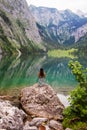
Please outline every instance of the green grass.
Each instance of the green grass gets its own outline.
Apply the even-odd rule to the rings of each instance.
[[[57,49],[59,50],[54,50],[48,51],[48,56],[51,57],[57,58],[64,57],[68,57],[72,59],[77,58],[74,54],[75,51],[76,53],[77,49],[72,48],[72,49],[67,50],[63,50]]]

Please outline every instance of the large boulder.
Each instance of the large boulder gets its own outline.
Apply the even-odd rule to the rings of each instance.
[[[23,124],[24,126],[23,121],[26,116],[26,114],[21,110],[16,107],[12,106],[10,102],[11,101],[5,101],[0,99],[0,130],[2,129],[11,130],[22,130],[23,128]]]
[[[52,119],[60,120],[64,117],[62,117],[62,112],[64,108],[63,104],[62,104],[57,96],[57,95],[51,87],[52,86],[46,85],[44,85],[40,87],[38,84],[36,84],[30,87],[27,87],[22,89],[21,92],[20,98],[23,109],[27,112],[26,113],[34,116],[47,118]]]

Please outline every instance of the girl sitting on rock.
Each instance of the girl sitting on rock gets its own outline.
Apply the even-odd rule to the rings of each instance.
[[[43,69],[44,68],[40,68],[40,70],[38,74],[38,78],[39,78],[38,82],[39,86],[41,86],[45,85],[45,79],[46,75]]]

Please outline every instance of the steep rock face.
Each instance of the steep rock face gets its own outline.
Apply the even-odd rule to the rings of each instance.
[[[44,41],[52,43],[57,43],[53,45],[62,44],[71,44],[76,42],[87,33],[87,18],[85,17],[81,17],[74,13],[69,10],[59,11],[58,10],[54,8],[40,7],[36,7],[31,5],[30,7],[29,7],[32,13],[36,20],[38,28],[39,28],[39,31]]]
[[[72,33],[72,37],[73,35],[75,37],[75,41],[76,43],[79,39],[87,34],[87,24],[84,25],[80,27]]]
[[[38,29],[37,29],[35,21],[29,10],[28,6],[25,0],[1,0],[0,3],[0,45],[6,52],[6,50],[11,51],[19,49],[22,50],[25,48],[27,48],[27,50],[31,51],[34,46],[39,46],[40,42],[41,42],[41,38],[39,34]]]
[[[60,14],[60,13],[57,9],[53,8],[41,7],[36,7],[32,5],[29,7],[29,8],[33,14],[37,22],[41,25],[45,26],[49,26],[50,23],[51,25],[51,23],[55,25],[58,25],[59,21],[62,21],[63,19]]]

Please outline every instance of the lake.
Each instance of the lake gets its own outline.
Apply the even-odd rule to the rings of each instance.
[[[16,57],[17,58],[9,56],[11,57],[6,56],[1,58],[0,61],[0,95],[4,95],[8,94],[13,95],[17,94],[20,90],[22,88],[27,86],[31,86],[39,81],[37,76],[40,68],[43,67],[46,73],[46,82],[52,86],[55,91],[57,91],[57,93],[61,93],[66,94],[76,87],[77,83],[75,79],[75,78],[71,72],[71,71],[68,66],[69,59],[70,60],[72,59],[68,58],[55,58],[49,57],[46,55],[31,55],[29,56],[21,56],[20,58]],[[75,59],[73,59],[79,61],[85,66],[87,66],[87,62],[83,59],[85,58],[81,58]]]

